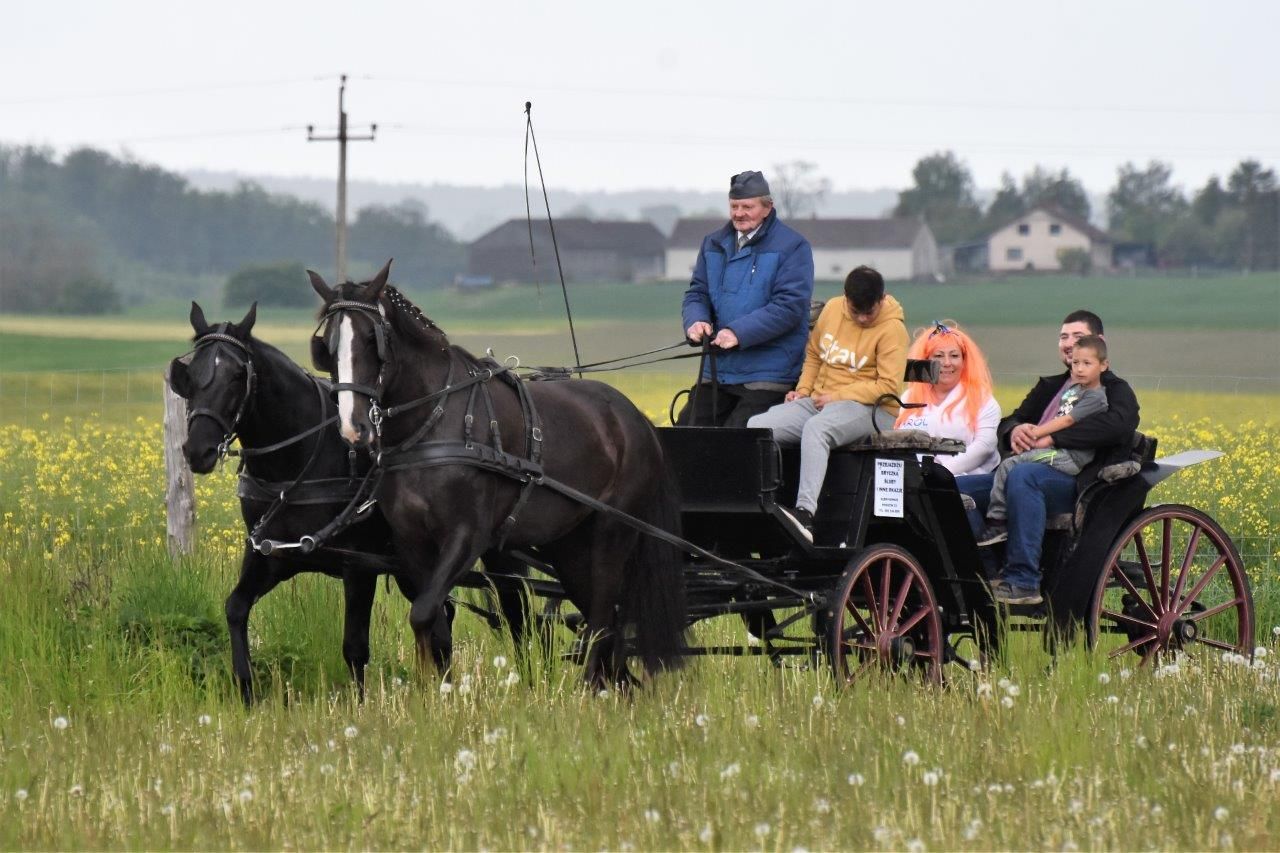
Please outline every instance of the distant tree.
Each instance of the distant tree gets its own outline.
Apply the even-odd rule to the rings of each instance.
[[[1207,226],[1213,226],[1221,212],[1231,206],[1234,200],[1222,186],[1218,176],[1211,176],[1204,187],[1197,192],[1191,203],[1191,211],[1200,223]]]
[[[1056,254],[1060,267],[1063,272],[1085,276],[1092,270],[1092,256],[1088,250],[1080,247],[1058,249]]]
[[[265,306],[296,307],[308,307],[315,304],[315,296],[308,284],[306,270],[302,264],[294,262],[282,262],[273,264],[249,266],[238,271],[229,278],[224,289],[224,305],[228,307],[238,307],[247,305],[255,301]]]
[[[913,170],[914,186],[900,192],[898,203],[894,210],[894,216],[922,216],[930,226],[939,242],[945,244],[952,244],[972,239],[980,233],[982,224],[982,212],[975,198],[973,179],[966,165],[956,158],[953,152],[947,151],[926,156],[917,162]]]
[[[1144,170],[1128,162],[1119,168],[1117,182],[1107,197],[1108,214],[1111,231],[1121,239],[1159,245],[1173,224],[1189,206],[1179,189],[1171,184],[1171,169],[1167,164],[1152,160]]]
[[[1079,217],[1087,221],[1091,211],[1087,192],[1081,183],[1075,178],[1071,176],[1065,167],[1057,173],[1038,165],[1031,172],[1024,176],[1022,196],[1028,208],[1041,204],[1048,204]]]
[[[430,222],[428,208],[418,200],[406,199],[395,205],[371,205],[360,209],[350,230],[350,256],[366,261],[376,270],[390,258],[394,258],[392,277],[394,282],[415,286],[438,286],[452,282],[455,275],[465,270],[465,249],[439,224]]]
[[[1245,160],[1240,163],[1228,178],[1228,190],[1239,208],[1244,214],[1244,243],[1241,261],[1245,269],[1275,266],[1274,257],[1278,248],[1276,231],[1280,226],[1276,221],[1278,200],[1275,170],[1264,168],[1257,160]]]
[[[0,311],[26,313],[75,313],[92,314],[115,310],[120,306],[113,284],[102,277],[99,271],[107,261],[98,233],[92,224],[59,208],[46,197],[12,189],[0,194]]]
[[[831,187],[831,180],[816,174],[817,164],[808,161],[795,160],[785,163],[774,163],[769,179],[770,189],[781,218],[793,218],[816,214],[819,206]]]
[[[1001,185],[988,207],[984,217],[984,231],[989,232],[993,231],[1012,221],[1026,212],[1027,206],[1024,198],[1013,178],[1008,172],[1003,172],[1001,179]]]
[[[658,204],[641,207],[640,212],[641,218],[651,223],[667,236],[671,234],[677,221],[681,216],[681,209],[675,204]]]

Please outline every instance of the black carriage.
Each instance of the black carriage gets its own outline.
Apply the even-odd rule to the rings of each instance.
[[[697,653],[827,654],[838,678],[851,679],[866,669],[916,666],[929,681],[941,680],[943,663],[972,660],[958,650],[966,637],[986,651],[997,641],[1002,616],[1013,629],[1049,628],[1048,637],[1059,639],[1082,627],[1090,644],[1102,643],[1112,657],[1134,652],[1145,662],[1196,644],[1248,656],[1253,650],[1252,600],[1242,562],[1231,540],[1216,522],[1197,509],[1178,505],[1143,506],[1150,488],[1181,468],[1219,455],[1200,450],[1157,461],[1154,441],[1138,436],[1133,463],[1116,465],[1080,496],[1074,512],[1049,519],[1044,548],[1045,604],[996,610],[983,575],[1002,555],[978,547],[953,475],[935,459],[963,448],[916,431],[892,431],[833,453],[810,544],[782,520],[780,505],[792,505],[797,487],[798,449],[778,447],[767,430],[672,427],[659,432],[681,487],[684,535],[702,548],[751,568],[757,576],[744,576],[714,560],[691,557],[686,573],[693,619],[741,612],[759,645],[693,650]],[[806,637],[788,629],[803,619],[814,628]],[[773,615],[780,610],[790,613],[781,623]]]

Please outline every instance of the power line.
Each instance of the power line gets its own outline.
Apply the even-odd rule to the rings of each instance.
[[[69,93],[41,96],[6,98],[0,98],[0,105],[37,105],[92,100],[122,99],[160,96],[183,95],[200,92],[228,91],[249,88],[255,89],[315,82],[332,78],[337,75],[319,75],[319,76],[231,82],[201,83],[175,87],[165,87],[142,89]]]

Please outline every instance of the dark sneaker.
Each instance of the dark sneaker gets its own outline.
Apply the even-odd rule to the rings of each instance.
[[[983,547],[993,545],[1008,540],[1008,531],[1006,523],[1002,520],[989,520],[983,530],[978,533],[977,540],[978,546]]]
[[[1043,597],[1036,587],[1025,587],[1014,585],[1002,580],[993,586],[993,594],[996,601],[1003,604],[1016,605],[1031,605],[1043,603]]]
[[[779,508],[787,524],[797,533],[810,543],[813,543],[813,514],[806,509],[798,507],[792,508],[780,506]]]

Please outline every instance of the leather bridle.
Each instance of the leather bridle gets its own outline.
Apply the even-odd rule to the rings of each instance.
[[[202,347],[224,344],[230,344],[244,354],[244,359],[239,364],[245,368],[245,386],[244,393],[231,420],[227,420],[222,413],[212,409],[200,407],[190,409],[187,416],[187,427],[188,433],[195,419],[202,416],[213,420],[222,431],[223,437],[217,448],[219,460],[224,459],[236,437],[236,431],[253,395],[256,378],[251,350],[244,342],[233,336],[220,331],[215,331],[202,336],[194,343],[194,350],[198,353]]]

